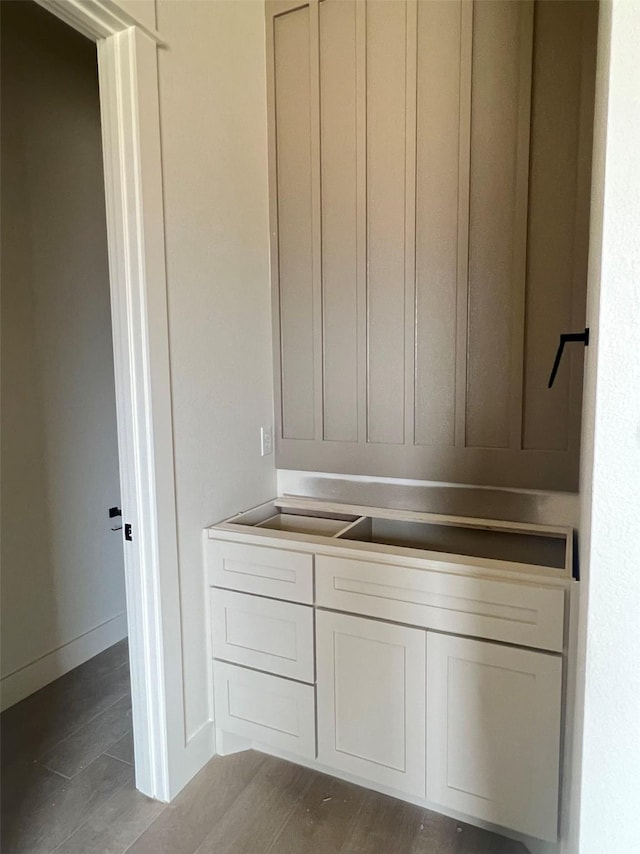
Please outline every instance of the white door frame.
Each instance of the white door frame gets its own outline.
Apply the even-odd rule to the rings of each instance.
[[[159,112],[157,47],[163,43],[158,33],[131,17],[112,0],[36,0],[40,5],[97,43],[105,181],[119,459],[123,523],[132,526],[132,541],[124,544],[135,757],[136,787],[151,797],[167,802],[184,785],[186,769],[180,768],[185,746],[177,540],[169,353]]]

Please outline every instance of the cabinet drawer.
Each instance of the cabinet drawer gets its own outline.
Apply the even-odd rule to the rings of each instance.
[[[313,611],[309,606],[278,601],[215,588],[210,588],[212,648],[213,657],[262,670],[275,674],[310,683],[314,681]]]
[[[316,758],[315,713],[315,689],[311,686],[221,662],[213,661],[215,725],[221,730],[248,738],[264,745],[276,747],[291,753],[308,758]]]
[[[229,589],[291,601],[311,604],[313,600],[313,555],[305,553],[276,548],[264,547],[207,538],[204,543],[205,570],[210,584]]]
[[[316,559],[316,600],[320,606],[453,633],[474,636],[542,649],[561,651],[563,646],[564,608],[564,593],[561,589],[477,578],[379,563],[318,555]]]

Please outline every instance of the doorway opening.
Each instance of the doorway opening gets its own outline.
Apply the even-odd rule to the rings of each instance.
[[[180,630],[172,420],[170,388],[158,103],[157,50],[160,39],[156,32],[107,0],[35,0],[58,20],[57,26],[68,26],[97,45],[100,115],[104,174],[115,401],[121,504],[108,502],[105,509],[121,507],[123,529],[129,533],[124,544],[124,566],[136,788],[156,799],[168,801],[192,774],[184,761],[185,744],[181,657],[174,652],[180,648]],[[43,526],[34,511],[29,536],[34,537]],[[111,530],[120,520],[110,516],[109,535],[121,536]]]
[[[13,850],[19,826],[29,825],[29,835],[49,833],[42,821],[24,814],[46,789],[51,799],[59,788],[90,786],[94,777],[105,776],[115,785],[133,780],[133,747],[122,519],[99,88],[96,45],[32,2],[2,4],[2,567],[3,842]]]

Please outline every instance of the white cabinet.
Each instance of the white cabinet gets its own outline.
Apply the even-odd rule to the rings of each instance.
[[[288,549],[257,546],[206,537],[204,543],[204,563],[209,583],[215,586],[283,600],[311,604],[313,600],[313,555]]]
[[[429,632],[427,638],[427,799],[450,809],[541,838],[554,841],[557,837],[561,707],[562,660],[560,656],[502,646],[497,644]]]
[[[216,727],[223,731],[241,736],[265,746],[280,749],[312,760],[316,754],[315,719],[315,692],[312,686],[217,661],[213,661],[215,720]]]
[[[423,630],[404,627],[342,614],[318,611],[316,617],[318,740],[318,759],[327,765],[409,794],[425,797],[425,714],[426,634]]]
[[[314,672],[313,609],[308,606],[274,600],[230,591],[211,588],[211,628],[213,657],[300,681],[314,683]]]
[[[425,806],[551,841],[557,840],[565,625],[572,565],[572,532],[568,529],[430,515],[307,501],[301,506],[279,498],[205,532],[204,559],[208,582],[214,708],[217,733],[241,738],[228,745],[249,744],[265,751],[288,756]],[[324,530],[326,521],[349,527],[337,537]]]
[[[448,632],[476,636],[525,646],[562,651],[564,628],[564,590],[554,587],[466,576],[421,568],[394,566],[373,562],[319,554],[316,558],[316,602],[321,606]]]

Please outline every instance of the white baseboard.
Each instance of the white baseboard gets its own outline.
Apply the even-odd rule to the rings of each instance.
[[[81,635],[0,679],[0,710],[3,711],[91,658],[127,636],[127,622],[126,613],[122,612]]]

